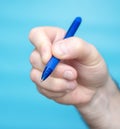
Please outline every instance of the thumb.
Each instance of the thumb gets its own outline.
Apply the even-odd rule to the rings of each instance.
[[[80,61],[80,63],[84,64],[85,65],[91,65],[99,63],[101,61],[101,57],[99,53],[97,51],[93,45],[89,44],[81,39],[76,37],[72,37],[70,38],[64,39],[60,41],[54,43],[52,49],[53,55],[58,58],[62,60],[67,60],[76,59]]]

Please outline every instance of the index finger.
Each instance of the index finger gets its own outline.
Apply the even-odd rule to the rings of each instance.
[[[37,28],[33,28],[30,33],[29,36],[29,38],[31,42],[36,48],[40,53],[43,63],[45,63],[46,64],[51,57],[52,55],[51,47],[52,43],[57,41],[63,38],[65,34],[65,31],[62,29],[55,27],[35,27]]]

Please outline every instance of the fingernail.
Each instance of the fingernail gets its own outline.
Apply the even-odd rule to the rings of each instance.
[[[55,53],[59,55],[59,56],[63,56],[63,55],[67,54],[67,49],[64,44],[60,43],[61,44],[56,44],[55,47]]]
[[[72,71],[65,71],[63,76],[65,79],[72,80],[74,77],[74,75]]]

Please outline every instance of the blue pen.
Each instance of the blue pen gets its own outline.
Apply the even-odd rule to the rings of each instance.
[[[48,62],[44,69],[43,73],[42,74],[41,80],[44,81],[53,71],[59,62],[61,60],[53,56],[52,56],[50,60]],[[78,28],[81,23],[82,20],[81,17],[76,17],[75,19],[68,30],[64,38],[64,39],[70,37],[74,36],[74,35]]]

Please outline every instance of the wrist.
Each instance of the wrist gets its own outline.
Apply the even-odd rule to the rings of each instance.
[[[77,108],[80,112],[87,123],[92,129],[98,129],[99,126],[99,129],[105,129],[107,128],[112,129],[114,128],[115,128],[116,124],[114,125],[114,120],[112,119],[117,119],[114,117],[117,117],[117,114],[113,113],[116,112],[114,108],[115,108],[114,106],[116,106],[116,108],[120,108],[119,107],[116,101],[120,101],[120,95],[119,91],[116,86],[113,80],[109,77],[108,80],[105,85],[97,89],[95,94],[91,100],[90,102],[85,105],[76,106]],[[112,124],[114,127],[112,128],[111,121],[113,124]],[[118,112],[120,113],[120,109]],[[119,127],[120,129],[120,126]]]

